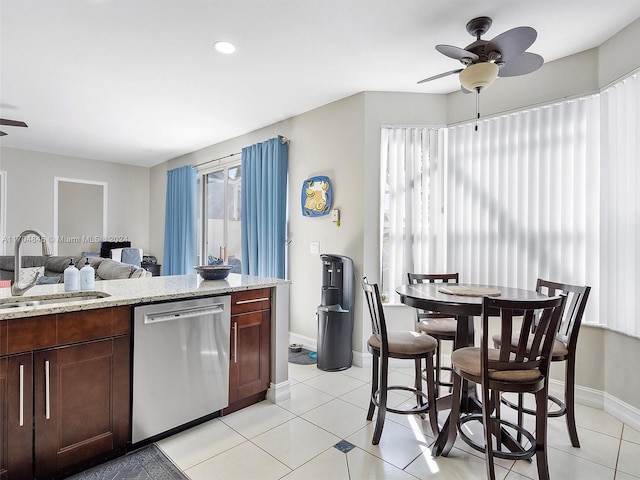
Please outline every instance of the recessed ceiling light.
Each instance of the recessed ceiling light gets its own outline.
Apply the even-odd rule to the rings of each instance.
[[[231,54],[235,52],[236,48],[232,43],[225,41],[219,41],[214,43],[214,48],[219,52],[225,54]]]

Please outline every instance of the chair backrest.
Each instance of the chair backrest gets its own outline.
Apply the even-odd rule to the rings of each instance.
[[[362,286],[368,307],[371,319],[372,333],[377,336],[380,341],[383,350],[388,349],[386,324],[381,300],[378,285],[374,283],[369,283],[367,277],[363,277]]]
[[[541,279],[537,279],[536,291],[549,296],[555,296],[565,294],[567,298],[565,309],[562,316],[558,330],[557,339],[566,344],[569,350],[573,350],[576,344],[579,331],[591,287],[587,286],[578,286],[558,283]]]
[[[483,380],[488,380],[489,371],[497,371],[529,370],[538,369],[546,378],[548,370],[553,345],[566,300],[565,294],[541,300],[528,300],[524,301],[503,299],[498,297],[484,297],[481,316],[482,330],[481,350],[483,370]],[[489,320],[497,315],[500,319],[501,338],[512,338],[513,333],[519,328],[518,323],[522,318],[522,326],[517,345],[510,345],[510,342],[501,342],[498,359],[489,359],[489,343],[491,336],[489,332]],[[535,322],[538,326],[530,333]]]
[[[409,284],[426,283],[459,283],[459,273],[428,274],[416,273],[408,273],[407,275]],[[417,320],[419,323],[421,319],[435,318],[449,318],[452,316],[446,314],[418,309],[416,309]]]

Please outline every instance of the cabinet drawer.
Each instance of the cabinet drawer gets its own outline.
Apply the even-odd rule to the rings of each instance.
[[[129,307],[117,307],[65,313],[58,315],[58,329],[57,342],[61,345],[86,341],[126,334],[130,333],[130,312]]]
[[[249,290],[238,292],[234,292],[231,297],[231,315],[239,314],[270,309],[271,289],[266,288],[264,289]]]
[[[46,316],[33,317],[11,320],[7,321],[7,353],[11,354],[25,352],[53,346],[56,344],[56,315],[44,315]]]

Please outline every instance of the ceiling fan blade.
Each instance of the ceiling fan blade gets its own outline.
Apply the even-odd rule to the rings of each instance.
[[[531,27],[524,26],[514,28],[500,34],[487,43],[485,50],[487,52],[495,51],[500,52],[502,61],[508,61],[522,53],[533,44],[537,37],[537,31]]]
[[[498,77],[507,77],[523,75],[530,73],[540,68],[544,62],[543,56],[528,52],[524,52],[501,66],[498,73]]]
[[[437,51],[451,58],[455,59],[460,60],[464,58],[468,58],[472,61],[476,61],[480,58],[474,53],[458,47],[449,45],[440,44],[435,47]]]
[[[0,125],[12,126],[21,127],[27,127],[27,125],[25,122],[12,120],[4,119],[0,118]]]
[[[438,79],[449,75],[454,74],[460,73],[463,69],[461,68],[462,69],[458,69],[439,74],[431,77],[429,77],[418,82],[417,83],[419,84]]]
[[[1,131],[0,132],[0,136],[4,136],[7,135],[5,132]]]

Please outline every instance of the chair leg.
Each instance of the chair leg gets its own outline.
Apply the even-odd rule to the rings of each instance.
[[[433,356],[426,357],[427,395],[429,410],[428,408],[429,417],[432,433],[437,437],[439,433],[439,429],[437,416],[436,393],[438,389],[438,385],[434,382]]]
[[[548,400],[547,396],[548,392],[547,388],[544,388],[535,394],[536,404],[536,454],[535,452],[539,480],[549,480],[549,474],[547,452],[546,444],[547,438],[547,418],[548,408],[547,404]]]
[[[414,380],[414,387],[416,390],[416,402],[418,407],[422,407],[424,404],[424,398],[418,393],[422,391],[422,366],[421,368],[422,363],[420,358],[416,358],[414,361],[415,365]]]
[[[524,399],[524,393],[518,393],[518,398],[517,423],[519,427],[523,427],[524,419],[523,405]],[[518,443],[522,443],[522,434],[519,430],[517,434],[517,439]]]
[[[573,447],[580,448],[580,444],[577,432],[575,416],[575,356],[570,356],[567,361],[566,367],[565,384],[565,411],[567,427],[571,442]]]
[[[460,415],[461,399],[462,379],[459,375],[452,371],[453,388],[451,402],[451,407],[448,425],[448,434],[447,439],[441,454],[443,456],[447,456],[454,444],[457,436],[457,430],[458,420]]]
[[[372,420],[375,407],[374,399],[379,387],[379,357],[373,354],[373,364],[372,373],[371,392],[370,403],[367,415],[367,420],[370,421]]]
[[[441,373],[441,361],[440,357],[441,347],[441,343],[440,339],[436,339],[437,345],[436,349],[434,353],[435,359],[435,383],[438,397],[440,395]]]
[[[494,458],[493,451],[493,433],[494,431],[491,418],[491,413],[492,411],[490,390],[484,386],[482,388],[482,414],[485,438],[485,459],[487,474],[487,478],[490,480],[495,480]]]
[[[380,361],[380,381],[378,403],[378,412],[372,442],[373,446],[379,444],[384,424],[386,414],[388,386],[388,358],[382,354]]]

